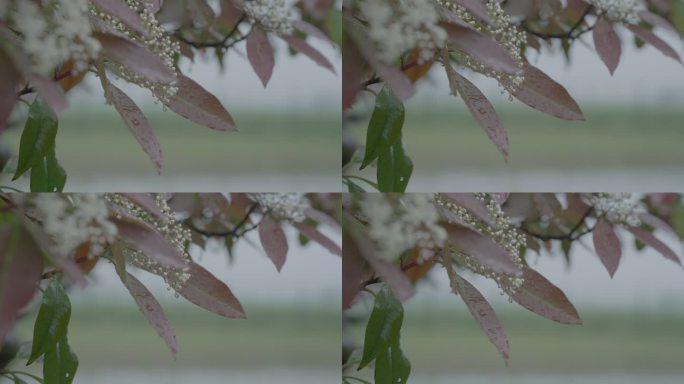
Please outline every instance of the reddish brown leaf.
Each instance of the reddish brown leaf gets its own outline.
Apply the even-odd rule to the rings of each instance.
[[[461,296],[468,309],[480,327],[486,334],[491,342],[501,354],[507,364],[509,356],[509,344],[507,336],[496,315],[495,311],[480,292],[470,283],[455,273],[450,273],[451,287],[453,292]]]
[[[619,63],[621,54],[621,42],[619,36],[615,31],[611,22],[601,18],[596,24],[592,32],[595,48],[600,57],[608,69],[611,75],[613,75]]]
[[[241,305],[228,286],[202,267],[195,263],[191,263],[189,272],[191,276],[183,288],[178,290],[178,293],[194,304],[216,314],[229,318],[246,318],[245,313]]]
[[[35,241],[25,229],[15,224],[2,223],[0,227],[0,349],[4,343],[6,337],[13,327],[20,311],[29,303],[37,291],[43,268],[43,262],[42,253]]]
[[[307,217],[321,224],[324,224],[332,228],[337,230],[341,230],[340,223],[332,217],[326,213],[321,211],[314,208],[308,207],[304,212]]]
[[[267,255],[273,262],[279,272],[280,272],[286,260],[288,249],[288,242],[280,223],[267,214],[261,221],[258,228],[260,241]]]
[[[271,77],[275,63],[275,59],[273,49],[266,33],[258,27],[253,27],[247,37],[246,42],[247,56],[252,67],[260,79],[265,88]]]
[[[509,253],[490,238],[482,235],[477,232],[467,228],[455,225],[447,224],[442,224],[447,231],[450,244],[455,248],[474,258],[481,263],[496,272],[515,274],[520,273],[520,269],[513,261]]]
[[[621,245],[618,237],[610,224],[604,220],[599,219],[592,234],[594,247],[601,261],[607,270],[612,279],[619,265],[621,257]]]
[[[142,252],[147,256],[153,259],[164,266],[178,268],[184,268],[186,263],[178,251],[164,236],[142,221],[116,217],[111,219],[118,229],[118,237],[130,246]]]
[[[507,132],[505,128],[502,124],[493,106],[476,86],[464,77],[459,74],[452,68],[450,63],[446,62],[445,66],[450,86],[453,94],[455,95],[459,94],[464,101],[473,116],[485,132],[489,138],[496,146],[506,160],[508,159],[508,155],[509,145]]]
[[[125,197],[132,202],[144,209],[144,210],[157,218],[163,218],[164,215],[155,201],[151,194],[143,193],[121,193],[121,195]]]
[[[197,83],[191,79],[182,75],[178,75],[178,91],[174,99],[167,104],[168,107],[182,117],[209,128],[221,131],[236,131],[237,129],[231,116],[216,97],[207,91]]]
[[[342,256],[342,248],[329,238],[313,227],[303,223],[293,223],[293,226],[302,234],[311,240],[319,244],[335,255]]]
[[[454,0],[454,2],[460,5],[472,13],[483,21],[490,24],[493,23],[489,12],[486,5],[484,1],[478,0]]]
[[[302,39],[294,36],[282,36],[283,41],[284,40],[297,51],[303,54],[311,59],[316,63],[321,66],[329,70],[334,73],[336,73],[335,69],[331,62],[326,58],[317,50]]]
[[[0,48],[0,133],[4,132],[11,114],[17,101],[16,92],[20,75],[11,62],[9,57]]]
[[[353,105],[359,93],[362,88],[362,84],[365,79],[366,73],[366,64],[358,49],[352,41],[345,36],[342,46],[342,78],[344,79],[342,82],[342,110],[345,111]]]
[[[153,82],[171,83],[176,80],[175,74],[161,61],[161,59],[142,46],[124,38],[110,34],[100,33],[94,33],[95,37],[99,40],[102,46],[102,54],[106,59],[117,62],[125,66],[149,80]]]
[[[672,249],[649,232],[640,228],[636,227],[627,227],[627,230],[633,234],[634,236],[645,244],[651,247],[657,251],[666,258],[673,261],[681,266],[681,261],[679,257]]]
[[[361,251],[351,235],[345,231],[343,235],[342,277],[342,309],[345,310],[349,308],[360,291],[361,287],[364,270],[364,259]]]
[[[177,348],[176,335],[161,305],[152,294],[139,280],[129,273],[126,273],[126,279],[124,283],[131,295],[134,299],[140,310],[147,319],[150,324],[164,341],[171,351],[174,357],[176,356]]]
[[[495,71],[509,73],[519,73],[520,71],[514,59],[509,55],[507,51],[492,38],[469,28],[451,24],[442,23],[441,25],[447,33],[448,40],[453,47],[475,58],[480,62]]]
[[[639,219],[644,223],[654,228],[662,230],[672,235],[678,240],[679,236],[676,230],[666,222],[658,217],[646,212],[639,213]]]
[[[540,111],[562,119],[571,120],[584,120],[583,113],[577,104],[569,94],[566,89],[535,67],[526,63],[524,69],[524,81],[521,87],[514,96],[519,100],[527,105]]]
[[[523,268],[523,285],[510,297],[522,306],[535,313],[554,321],[565,324],[583,324],[576,310],[563,292],[540,274],[529,267]]]
[[[644,21],[652,25],[666,30],[674,34],[679,39],[679,32],[675,26],[671,22],[657,14],[646,10],[642,10],[638,12],[640,18]]]
[[[29,75],[29,81],[35,89],[37,94],[43,99],[57,116],[61,117],[68,107],[68,104],[65,93],[59,85],[47,76],[39,75],[34,73]]]
[[[112,102],[122,118],[131,133],[154,164],[160,175],[163,161],[161,147],[149,122],[144,114],[131,98],[120,89],[109,82],[108,86]]]
[[[146,29],[143,21],[139,14],[131,8],[122,0],[92,0],[93,4],[109,15],[113,16],[136,32],[146,37],[149,37],[149,33]]]
[[[328,36],[316,26],[305,21],[301,20],[294,20],[293,23],[294,27],[301,32],[309,36],[315,37],[321,40],[332,44],[332,42]]]
[[[635,25],[628,25],[627,28],[634,33],[637,37],[661,51],[664,55],[682,63],[681,58],[677,52],[666,42],[649,30]]]

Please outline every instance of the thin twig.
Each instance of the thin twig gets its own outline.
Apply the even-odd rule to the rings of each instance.
[[[589,228],[586,230],[581,232],[577,232],[582,228],[586,220],[593,210],[590,206],[578,222],[571,228],[569,232],[559,235],[548,234],[544,234],[536,232],[530,230],[525,226],[521,226],[521,230],[525,233],[535,238],[546,241],[549,240],[568,240],[572,241],[576,240],[589,233],[593,231],[593,228]]]
[[[239,27],[242,22],[246,20],[247,15],[243,13],[238,20],[235,25],[222,39],[218,41],[208,42],[201,42],[190,40],[186,38],[179,32],[175,33],[174,36],[179,40],[193,47],[198,48],[230,48],[238,42],[244,40],[246,36],[242,36],[237,39],[226,45],[229,39],[235,35],[239,31]]]
[[[576,39],[585,33],[593,29],[593,26],[589,27],[586,29],[579,31],[576,35],[575,33],[584,23],[587,17],[595,7],[593,5],[589,5],[578,20],[567,32],[557,33],[547,33],[538,31],[531,29],[528,25],[524,24],[521,25],[522,29],[531,34],[538,37],[545,39],[555,38],[562,39],[566,38],[572,40]]]
[[[259,222],[251,225],[252,226],[244,227],[250,219],[251,214],[255,212],[259,205],[258,203],[253,203],[250,207],[248,211],[238,224],[234,225],[236,226],[230,230],[224,231],[210,231],[200,228],[189,222],[185,224],[193,231],[207,237],[229,237],[238,238],[243,236],[250,231],[255,229],[259,226]]]

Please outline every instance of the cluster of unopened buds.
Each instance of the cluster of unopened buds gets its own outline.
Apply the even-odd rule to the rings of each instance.
[[[259,24],[265,30],[282,36],[292,34],[294,30],[293,22],[294,16],[291,9],[284,0],[250,0],[245,2],[245,11],[252,23]]]
[[[418,64],[428,61],[433,57],[436,50],[443,46],[446,40],[446,32],[438,24],[438,15],[432,0],[412,0],[398,1],[376,0],[365,0],[359,4],[362,16],[368,23],[368,36],[373,43],[382,61],[389,63],[393,62],[398,56],[409,50],[414,48],[418,50]]]
[[[439,223],[439,215],[430,194],[407,194],[400,196],[387,196],[375,194],[367,194],[358,202],[364,217],[368,224],[368,234],[378,247],[377,255],[383,260],[391,262],[395,260],[406,251],[417,248],[419,252],[418,262],[424,262],[431,258],[439,248],[443,246],[447,238],[446,230]]]
[[[456,15],[460,19],[474,29],[482,33],[490,36],[501,45],[515,62],[518,69],[516,73],[499,72],[482,63],[475,58],[459,51],[462,65],[475,71],[497,80],[501,88],[511,96],[518,92],[524,81],[523,70],[524,65],[521,48],[527,42],[526,33],[516,26],[501,6],[500,1],[492,0],[486,0],[486,6],[491,23],[481,20],[465,8],[452,0],[435,0],[437,4]]]
[[[125,5],[139,14],[145,29],[145,35],[135,31],[112,15],[101,10],[95,6],[91,6],[91,14],[103,21],[116,32],[145,47],[162,61],[171,73],[177,73],[175,66],[175,59],[180,53],[180,44],[169,35],[160,24],[151,8],[151,2],[138,0],[125,0]],[[151,91],[154,97],[165,105],[176,96],[178,89],[176,82],[153,82],[121,65],[114,63],[111,67],[117,75],[129,82],[136,84]]]
[[[602,217],[611,223],[616,224],[621,224],[629,226],[641,226],[641,221],[638,214],[644,210],[638,201],[634,199],[630,193],[598,193],[593,194],[586,198],[586,202],[593,208],[598,217]]]
[[[154,194],[154,203],[162,215],[154,215],[121,194],[106,194],[105,198],[110,205],[116,207],[115,212],[123,211],[126,215],[140,220],[148,224],[164,237],[171,244],[186,263],[185,267],[179,268],[162,265],[152,258],[135,248],[135,244],[129,244],[122,250],[126,260],[135,266],[162,277],[171,289],[178,291],[184,287],[190,277],[189,267],[192,260],[186,248],[191,240],[191,232],[178,220],[168,204],[163,194]]]
[[[282,220],[286,220],[296,222],[300,222],[305,221],[306,217],[305,210],[310,207],[309,201],[303,194],[297,193],[255,193],[249,195],[252,200],[259,204],[263,212]]]
[[[589,0],[590,3],[597,8],[599,14],[614,22],[619,22],[629,24],[637,24],[641,21],[638,12],[646,8],[642,1],[638,0]]]
[[[475,198],[484,204],[487,210],[489,218],[489,223],[485,223],[477,219],[464,207],[457,204],[452,200],[438,194],[435,198],[437,204],[450,213],[447,217],[453,216],[456,220],[467,224],[482,234],[490,238],[506,251],[517,268],[523,269],[523,262],[519,251],[526,243],[525,235],[520,232],[503,210],[495,197],[490,194],[482,193],[475,193]],[[478,261],[476,257],[456,251],[455,255],[461,264],[472,271],[495,281],[502,291],[510,296],[525,282],[518,274],[496,272]]]

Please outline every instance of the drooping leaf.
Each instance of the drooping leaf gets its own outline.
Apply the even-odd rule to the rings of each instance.
[[[583,113],[577,104],[564,87],[557,83],[536,67],[526,63],[524,67],[524,81],[520,88],[514,95],[517,99],[531,107],[540,111],[565,120],[584,120]]]
[[[658,27],[668,31],[678,38],[680,38],[679,32],[675,26],[668,20],[657,14],[647,10],[642,10],[638,12],[640,18],[655,27]]]
[[[374,307],[366,327],[365,333],[363,355],[358,367],[359,371],[379,356],[384,353],[398,340],[403,320],[403,307],[400,301],[395,298],[389,286],[386,285],[376,294]]]
[[[160,304],[148,289],[134,276],[126,272],[125,277],[127,278],[123,282],[135,301],[138,307],[150,324],[164,341],[175,357],[177,349],[176,335],[163,309]]]
[[[142,221],[129,219],[123,217],[119,218],[115,217],[110,220],[117,226],[118,232],[118,237],[131,247],[140,251],[164,266],[178,268],[184,268],[186,264],[185,261],[179,252],[164,236]]]
[[[267,34],[262,29],[256,26],[247,34],[246,43],[247,56],[252,67],[260,79],[265,88],[271,78],[275,62],[274,51]]]
[[[388,150],[379,154],[377,169],[377,179],[380,192],[404,192],[406,189],[413,171],[413,163],[409,156],[405,153],[400,137]]]
[[[382,154],[386,152],[400,139],[405,116],[405,110],[402,102],[396,98],[389,88],[384,87],[377,97],[374,110],[367,129],[365,153],[361,168],[362,169],[369,165]]]
[[[316,49],[310,45],[304,40],[298,37],[292,36],[282,36],[283,40],[284,40],[292,47],[299,52],[310,58],[312,60],[317,64],[329,70],[333,73],[336,73],[335,69],[331,62]]]
[[[134,203],[145,210],[148,213],[157,218],[163,218],[164,215],[155,201],[155,198],[149,194],[145,193],[121,193],[122,196]]]
[[[473,193],[443,193],[441,195],[452,201],[456,204],[466,209],[478,219],[484,223],[489,225],[493,225],[485,203],[477,199]]]
[[[189,270],[190,277],[183,287],[177,291],[181,295],[194,304],[216,314],[229,318],[246,318],[245,313],[241,305],[228,286],[218,279],[205,269],[196,263],[191,263]]]
[[[0,46],[0,133],[4,132],[11,114],[17,101],[16,95],[20,74],[11,61],[11,59]]]
[[[608,69],[611,75],[613,75],[619,63],[622,50],[621,49],[621,42],[619,36],[615,31],[611,22],[602,18],[601,17],[594,27],[592,32],[595,48],[600,57]]]
[[[293,223],[293,226],[303,235],[322,246],[330,252],[338,256],[342,256],[342,248],[331,239],[319,231],[315,228],[305,223]]]
[[[36,98],[29,108],[29,114],[20,140],[19,157],[16,171],[13,177],[13,181],[17,179],[34,166],[40,165],[42,160],[47,157],[52,148],[54,149],[58,126],[57,118],[44,102],[40,98]]]
[[[592,234],[594,247],[601,261],[608,271],[612,279],[619,265],[621,257],[621,245],[618,237],[609,223],[602,219],[599,219]]]
[[[324,224],[336,230],[341,230],[340,223],[334,218],[326,213],[311,207],[307,207],[304,212],[307,217],[321,224]]]
[[[507,364],[509,356],[509,344],[507,336],[496,315],[495,311],[480,292],[469,282],[457,274],[453,270],[450,260],[451,255],[445,255],[445,265],[452,290],[455,294],[460,295],[467,308],[480,327],[486,334],[490,341],[497,349],[501,354]]]
[[[681,265],[681,261],[678,255],[667,245],[661,241],[649,232],[641,228],[635,227],[627,227],[627,230],[633,234],[635,238],[654,249],[666,258],[680,265]]]
[[[658,229],[670,234],[675,238],[679,238],[677,231],[669,224],[662,219],[647,212],[643,212],[638,215],[640,220],[644,223],[656,229]]]
[[[99,41],[102,47],[102,54],[105,59],[121,64],[152,82],[172,83],[176,80],[175,73],[171,71],[161,59],[144,47],[125,38],[109,34],[101,33],[95,33],[94,35]]]
[[[191,79],[182,75],[178,75],[178,91],[175,97],[166,105],[179,115],[189,120],[209,128],[221,131],[237,131],[236,125],[231,116],[216,97],[207,91],[197,83]]]
[[[345,230],[342,235],[343,236],[342,277],[342,306],[343,310],[348,309],[360,291],[361,287],[364,269],[364,259],[361,251],[352,236]]]
[[[275,265],[278,272],[280,272],[286,260],[288,249],[288,244],[287,239],[280,223],[274,219],[269,215],[265,215],[259,224],[259,229],[258,227],[260,241],[267,255]]]
[[[50,108],[56,116],[61,116],[68,107],[68,102],[65,94],[61,87],[57,83],[47,76],[31,73],[29,76],[29,80],[36,92],[45,102]]]
[[[367,65],[359,50],[349,37],[345,33],[345,37],[342,43],[342,78],[344,79],[342,82],[342,112],[348,110],[354,103],[363,87],[363,82],[367,74]]]
[[[138,13],[131,8],[122,0],[92,0],[93,4],[94,4],[103,11],[119,20],[136,32],[146,37],[150,37],[142,19]]]
[[[53,278],[43,294],[43,301],[36,319],[34,327],[32,350],[27,364],[31,364],[42,355],[46,354],[49,348],[54,347],[59,341],[63,340],[66,336],[71,314],[71,303],[60,282]]]
[[[440,25],[446,30],[447,38],[451,46],[464,53],[475,58],[480,62],[495,71],[513,74],[521,72],[515,61],[507,51],[495,40],[491,37],[469,28],[453,24],[446,24],[444,23]]]
[[[562,291],[537,272],[529,267],[524,267],[522,277],[523,283],[511,296],[511,298],[525,308],[546,318],[564,324],[583,324],[575,308]]]
[[[445,66],[448,79],[453,95],[460,95],[471,113],[490,139],[496,146],[506,160],[508,159],[509,144],[507,131],[501,122],[493,106],[481,91],[470,81],[456,72],[448,61]]]
[[[311,36],[323,41],[331,44],[333,43],[327,35],[316,26],[303,20],[293,20],[293,26],[299,31],[304,33],[309,36]]]
[[[656,35],[651,31],[645,28],[635,25],[629,25],[626,27],[640,39],[651,45],[663,53],[664,55],[673,59],[682,64],[681,56],[666,42]]]
[[[131,98],[120,89],[113,84],[109,83],[108,86],[112,102],[131,133],[156,167],[158,173],[161,173],[162,164],[163,160],[161,147],[149,122],[144,114]]]
[[[78,359],[74,352],[70,348],[66,334],[63,338],[52,344],[48,345],[45,354],[43,370],[44,384],[72,384],[79,365]]]
[[[29,303],[36,293],[43,269],[43,262],[41,250],[27,231],[15,223],[1,223],[0,228],[0,350],[6,337],[13,327],[20,311]]]
[[[510,254],[492,239],[468,228],[457,225],[449,224],[443,224],[447,231],[449,242],[453,247],[475,259],[482,264],[497,272],[513,274],[517,274],[521,272],[519,267],[514,263]]]

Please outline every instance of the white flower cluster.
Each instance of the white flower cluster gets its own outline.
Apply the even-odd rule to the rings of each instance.
[[[284,0],[250,0],[245,2],[244,10],[249,17],[251,23],[257,23],[265,30],[282,36],[292,34],[294,30],[293,24],[294,16],[290,8]]]
[[[614,224],[622,224],[630,226],[638,226],[642,224],[638,214],[643,211],[643,207],[640,205],[638,200],[634,199],[630,193],[597,193],[588,197],[586,202],[595,210],[597,216],[603,216],[605,219]]]
[[[435,196],[438,204],[456,217],[459,221],[467,223],[482,234],[491,238],[509,254],[512,260],[519,268],[523,269],[523,262],[519,251],[526,243],[526,237],[512,224],[510,219],[504,212],[494,196],[484,193],[475,193],[475,198],[485,204],[491,224],[484,223],[476,219],[467,209],[440,195]],[[496,272],[481,263],[472,255],[458,254],[460,261],[469,269],[476,273],[494,280],[502,290],[510,296],[523,284],[524,280],[518,275]]]
[[[255,193],[249,195],[251,199],[259,204],[265,212],[280,219],[289,220],[295,222],[303,222],[306,218],[305,211],[310,205],[308,200],[303,194],[297,193]]]
[[[640,10],[645,9],[645,6],[641,0],[589,0],[589,2],[597,8],[600,14],[605,15],[610,20],[614,22],[620,22],[628,24],[638,24],[641,20],[638,14]]]
[[[92,14],[99,18],[129,39],[140,44],[156,55],[172,73],[177,73],[174,62],[176,56],[180,54],[180,44],[172,38],[162,27],[152,11],[151,6],[152,2],[139,0],[125,0],[126,5],[140,15],[147,35],[145,36],[135,31],[113,16],[95,7],[91,8]],[[175,97],[178,90],[177,82],[164,83],[160,82],[153,82],[121,65],[117,65],[116,70],[118,75],[130,82],[150,90],[154,97],[158,98],[161,103],[166,104]]]
[[[368,233],[370,237],[378,246],[378,255],[381,259],[391,262],[397,259],[402,253],[415,247],[419,247],[419,261],[423,262],[432,257],[437,249],[443,246],[447,238],[446,230],[439,223],[439,215],[429,194],[405,194],[400,197],[396,196],[376,194],[365,194],[359,203],[361,210],[368,222]]]
[[[446,33],[438,24],[438,15],[434,5],[431,0],[407,0],[399,1],[377,0],[365,0],[359,4],[361,13],[368,23],[368,35],[378,52],[380,59],[385,62],[391,63],[400,55],[408,50],[415,48],[419,49],[418,63],[422,63],[429,60],[434,56],[434,52],[445,44],[446,38]]]
[[[162,194],[154,194],[155,203],[162,214],[161,217],[157,217],[124,196],[119,194],[106,194],[105,198],[109,204],[117,207],[128,215],[144,221],[165,237],[167,241],[171,244],[186,262],[186,268],[175,268],[162,265],[142,252],[133,248],[136,244],[128,244],[131,246],[124,249],[124,255],[129,262],[138,267],[162,277],[171,289],[178,291],[184,287],[190,277],[188,270],[192,260],[186,249],[191,240],[191,232],[179,222]]]
[[[486,6],[489,15],[492,20],[491,24],[483,22],[462,6],[451,0],[435,0],[437,4],[452,12],[472,28],[495,39],[507,52],[514,61],[519,69],[519,73],[506,73],[495,71],[469,55],[462,53],[464,58],[462,64],[475,71],[497,80],[502,90],[507,91],[511,97],[518,91],[524,80],[522,73],[524,64],[521,51],[521,47],[527,42],[526,34],[512,22],[511,18],[503,9],[499,1],[493,0],[486,0]]]
[[[70,59],[74,59],[76,71],[81,72],[87,68],[91,59],[96,58],[101,48],[97,39],[93,38],[89,16],[89,4],[87,0],[43,0],[39,1],[25,0],[14,0],[9,5],[9,14],[12,28],[22,36],[22,49],[27,53],[36,72],[46,75],[50,75],[52,70]]]
[[[63,195],[47,193],[43,194],[36,194],[33,201],[37,214],[42,223],[42,227],[45,232],[54,242],[54,252],[61,256],[70,256],[81,244],[89,243],[89,258],[102,255],[106,248],[107,244],[114,240],[117,233],[117,228],[109,219],[109,211],[105,200],[100,195],[90,194],[83,194]]]

